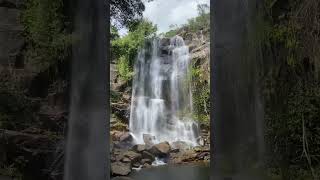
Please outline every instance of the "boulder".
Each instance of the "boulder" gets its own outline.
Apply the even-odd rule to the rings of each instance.
[[[142,155],[133,151],[128,151],[124,153],[124,157],[125,157],[131,160],[132,164],[137,163],[135,162],[139,162],[142,157]]]
[[[169,143],[167,142],[163,142],[152,146],[152,148],[148,151],[150,152],[156,156],[160,157],[164,157],[168,155],[170,153],[171,149],[171,147]]]
[[[121,161],[121,162],[126,163],[131,163],[131,159],[130,159],[126,157],[124,157]]]
[[[140,152],[144,152],[142,151],[146,150],[146,146],[142,144],[136,144],[138,145],[134,145],[132,148],[132,150],[133,150],[140,153]]]
[[[151,165],[147,163],[146,162],[143,166],[143,168],[151,168],[153,166]]]
[[[172,150],[170,151],[172,152],[179,152],[184,151],[191,148],[191,146],[187,143],[183,141],[178,141],[171,143]]]
[[[185,152],[181,152],[174,154],[170,154],[170,157],[169,164],[179,164],[187,162],[194,162],[197,158],[196,159],[197,154],[198,153],[196,153],[192,150],[186,150]]]
[[[115,163],[111,163],[111,173],[114,175],[126,176],[127,175],[131,172],[131,165],[130,163],[114,162]]]
[[[151,166],[152,162],[150,159],[142,159],[141,162],[141,164],[144,164],[142,165],[146,164],[150,164]]]
[[[169,46],[170,44],[170,38],[162,38],[160,41],[160,46]]]
[[[142,154],[142,158],[145,159],[149,159],[153,162],[155,160],[155,156],[147,151],[143,151]]]
[[[120,137],[119,141],[122,142],[132,142],[133,141],[133,137],[132,136],[129,132],[124,132],[126,133],[123,133]]]
[[[135,162],[135,164],[134,162],[132,166],[135,168],[139,168],[141,166],[140,162]]]

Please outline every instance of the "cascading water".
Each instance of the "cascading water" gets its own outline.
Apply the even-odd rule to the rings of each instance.
[[[198,125],[192,119],[192,100],[190,74],[190,65],[189,48],[185,44],[181,36],[176,36],[170,39],[170,43],[165,46],[164,40],[154,39],[153,42],[140,51],[134,67],[135,75],[133,82],[133,87],[131,108],[130,121],[130,130],[136,142],[140,144],[144,143],[143,136],[146,135],[152,136],[154,143],[166,141],[170,143],[177,141],[183,141],[193,145],[197,145]]]

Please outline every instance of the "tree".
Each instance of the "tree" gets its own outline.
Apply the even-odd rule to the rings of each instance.
[[[157,29],[156,25],[154,25],[149,21],[145,19],[136,22],[129,27],[129,33],[125,36],[121,38],[116,39],[111,42],[112,48],[111,53],[112,51],[112,57],[116,59],[117,61],[117,68],[121,78],[125,80],[129,80],[131,77],[134,59],[135,59],[139,49],[144,46],[145,40],[155,35],[157,30]]]
[[[210,6],[207,4],[198,4],[197,7],[198,13],[200,16],[206,14],[210,11]]]
[[[153,0],[142,1],[144,0],[110,0],[110,13],[112,21],[118,26],[121,27],[129,25],[130,23],[137,19],[141,19],[145,8],[144,2],[150,2]]]

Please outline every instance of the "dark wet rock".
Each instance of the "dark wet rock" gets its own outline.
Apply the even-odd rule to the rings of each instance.
[[[131,160],[128,158],[126,157],[122,159],[121,162],[126,163],[131,163]]]
[[[146,150],[146,146],[142,144],[136,144],[138,145],[134,145],[132,148],[132,150],[133,150],[140,153],[140,152],[144,152],[142,151]]]
[[[163,157],[167,156],[170,152],[171,151],[171,147],[169,143],[167,142],[163,142],[152,146],[152,148],[148,151],[158,157]]]
[[[146,162],[143,166],[143,168],[151,168],[153,166],[151,165],[147,163]]]
[[[141,165],[139,162],[135,162],[135,164],[134,162],[132,166],[135,168],[139,168]]]
[[[127,124],[129,123],[130,113],[130,104],[126,102],[122,102],[124,103],[119,104],[121,103],[112,103],[111,106],[112,113],[118,117],[121,122]],[[124,85],[128,86],[127,84]]]
[[[142,154],[142,158],[145,159],[149,159],[153,162],[155,159],[155,155],[152,154],[147,151],[143,151]]]
[[[172,150],[170,151],[172,152],[179,152],[184,151],[191,148],[191,146],[187,143],[183,141],[178,141],[171,143]]]
[[[208,152],[201,152],[201,153],[196,155],[196,158],[199,160],[205,160],[206,157],[210,157],[210,153]]]
[[[180,152],[180,149],[176,148],[172,148],[170,152],[171,153],[176,153]]]
[[[170,44],[170,38],[162,38],[160,41],[160,46],[169,46]]]
[[[117,161],[115,156],[111,156],[110,160],[112,161],[110,162],[116,162]]]
[[[131,172],[131,165],[130,163],[114,162],[115,163],[111,163],[111,173],[114,175],[126,176],[127,175]]]
[[[136,163],[136,162],[140,161],[140,160],[142,157],[142,155],[133,151],[128,151],[124,153],[124,157],[126,157],[131,160],[132,164]]]
[[[123,133],[120,137],[119,141],[122,142],[132,142],[133,141],[133,137],[132,136],[129,132],[124,132],[126,133]]]
[[[112,157],[114,159],[116,160],[114,161],[119,161],[123,159],[124,157],[125,150],[124,152],[124,150],[115,148],[114,150],[113,148]]]
[[[141,162],[141,164],[144,164],[142,165],[146,164],[150,164],[151,166],[152,162],[150,159],[142,159]]]
[[[192,150],[187,150],[187,151],[176,153],[171,153],[170,156],[169,164],[179,164],[187,162],[192,162],[196,161],[196,160],[195,156],[196,158],[197,153],[196,153]]]

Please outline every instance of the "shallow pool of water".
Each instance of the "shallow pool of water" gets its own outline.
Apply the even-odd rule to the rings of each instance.
[[[209,180],[210,175],[209,166],[208,164],[192,164],[190,165],[167,165],[155,167],[147,169],[143,169],[139,171],[135,172],[132,173],[130,177],[135,180],[188,180]]]

